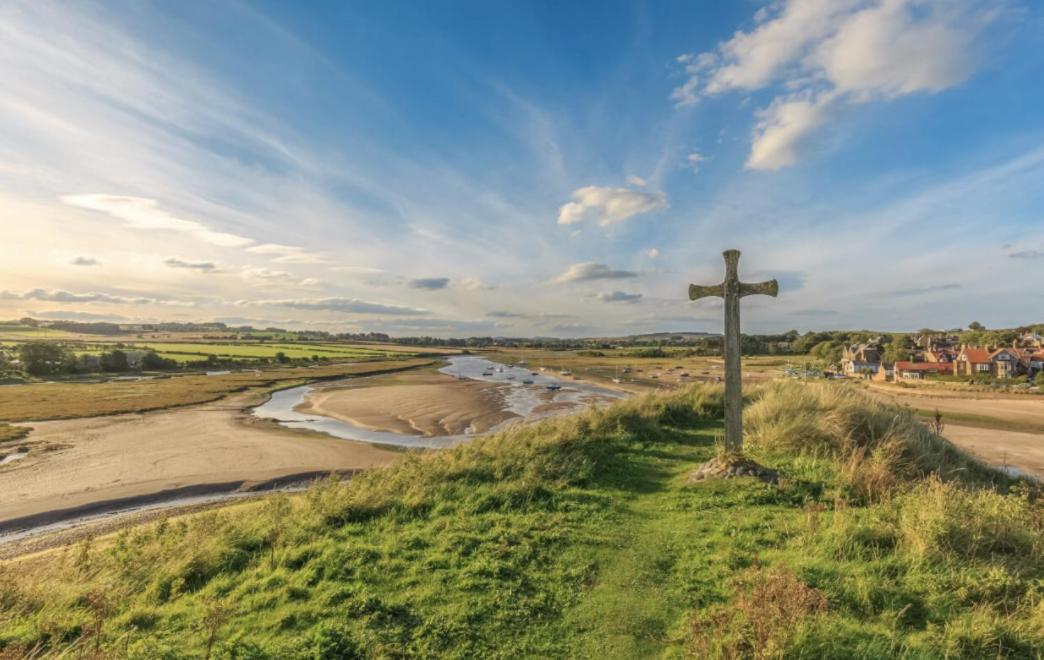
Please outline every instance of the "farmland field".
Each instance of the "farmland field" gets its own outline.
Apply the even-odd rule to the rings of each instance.
[[[719,356],[690,356],[683,350],[663,349],[668,357],[642,357],[640,351],[633,349],[603,349],[591,351],[560,351],[523,349],[503,349],[488,353],[490,359],[511,363],[524,361],[532,368],[554,371],[569,370],[578,381],[586,379],[603,384],[613,384],[624,390],[645,391],[652,389],[666,389],[693,382],[716,382],[723,373],[723,359]],[[750,384],[761,383],[780,375],[788,363],[800,364],[810,359],[805,356],[750,356],[743,358],[744,381]],[[617,377],[621,383],[611,383]]]

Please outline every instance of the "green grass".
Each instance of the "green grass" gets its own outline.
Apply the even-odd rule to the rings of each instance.
[[[274,358],[279,351],[291,358],[309,358],[315,355],[329,359],[346,359],[362,357],[383,357],[387,352],[353,347],[334,348],[330,346],[302,344],[266,344],[204,343],[180,343],[140,342],[131,345],[135,348],[148,348],[164,355],[180,355],[182,361],[198,356],[204,357],[209,354],[234,358]]]
[[[768,389],[750,410],[754,456],[784,472],[779,486],[744,479],[686,485],[683,475],[718,451],[720,392],[701,387],[633,399],[607,409],[520,428],[443,452],[415,456],[347,483],[326,482],[303,496],[281,496],[143,527],[59,553],[0,566],[0,654],[59,652],[142,658],[550,657],[601,658],[690,657],[927,658],[1038,657],[1044,641],[1044,515],[1024,487],[971,463],[939,439],[925,434],[908,413],[875,404],[857,394],[788,384]],[[859,462],[878,478],[868,483],[851,467]]]

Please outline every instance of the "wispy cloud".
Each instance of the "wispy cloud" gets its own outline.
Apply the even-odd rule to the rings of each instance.
[[[245,249],[248,253],[271,256],[273,262],[289,264],[314,264],[325,263],[329,260],[322,255],[309,251],[302,247],[270,243],[251,246]]]
[[[898,296],[902,297],[909,296],[913,296],[962,289],[962,285],[957,283],[946,283],[944,284],[932,285],[928,286],[899,289],[884,293],[883,296]]]
[[[296,309],[328,311],[361,314],[398,316],[420,316],[432,314],[427,309],[365,301],[357,298],[346,298],[331,297],[314,299],[287,299],[244,301],[236,301],[240,305],[279,306]]]
[[[223,247],[240,247],[254,243],[252,239],[225,232],[216,231],[197,221],[177,217],[161,209],[155,200],[137,197],[101,194],[65,195],[60,199],[68,205],[104,213],[123,221],[128,228],[143,230],[157,230],[187,233],[202,241]]]
[[[620,269],[614,269],[605,264],[589,262],[572,264],[567,270],[552,280],[553,283],[561,284],[594,280],[611,279],[620,279],[637,277],[637,273]]]
[[[1008,255],[1010,258],[1031,260],[1044,258],[1044,251],[1038,250],[1025,250],[1014,252]]]
[[[69,262],[71,265],[87,267],[100,265],[101,262],[97,259],[92,257],[82,256],[77,256]]]

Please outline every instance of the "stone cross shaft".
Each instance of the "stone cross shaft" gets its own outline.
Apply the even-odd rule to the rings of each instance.
[[[741,367],[740,298],[756,294],[777,296],[779,288],[776,279],[753,284],[740,282],[738,272],[739,250],[730,249],[723,252],[726,268],[725,279],[721,284],[710,286],[689,285],[689,296],[692,301],[707,297],[720,297],[724,299],[725,419],[726,434],[725,442],[727,451],[738,453],[742,451],[742,384]]]

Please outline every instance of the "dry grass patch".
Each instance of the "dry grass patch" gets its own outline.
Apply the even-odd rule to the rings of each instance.
[[[727,604],[695,615],[690,619],[688,652],[695,658],[783,658],[802,625],[825,613],[828,608],[827,598],[822,591],[806,584],[785,569],[752,568],[738,575],[732,581],[734,595]]]

